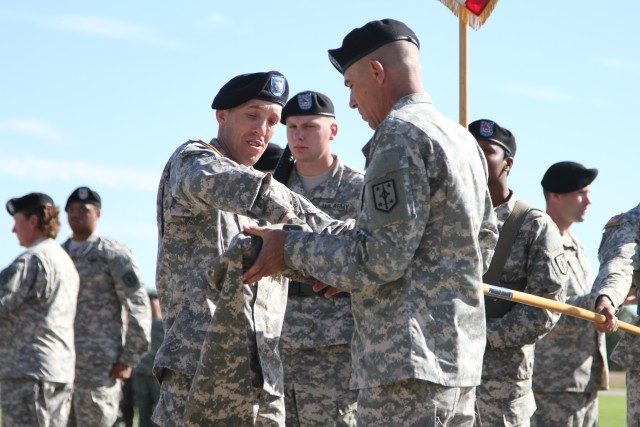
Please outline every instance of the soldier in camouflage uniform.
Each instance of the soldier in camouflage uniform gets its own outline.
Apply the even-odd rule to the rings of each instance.
[[[257,219],[274,223],[294,221],[298,215],[319,228],[330,219],[268,175],[250,168],[260,157],[274,133],[280,119],[281,109],[288,97],[288,82],[278,71],[244,74],[233,78],[220,89],[212,104],[219,125],[218,136],[209,142],[190,140],[180,146],[169,159],[162,174],[158,192],[157,218],[159,234],[159,242],[156,283],[162,309],[166,335],[155,359],[154,372],[161,382],[161,395],[153,417],[154,421],[162,426],[178,426],[184,423],[185,406],[209,328],[220,340],[209,341],[206,345],[224,345],[229,337],[234,337],[238,330],[226,330],[225,318],[217,308],[228,290],[217,281],[220,260],[234,238],[246,225],[257,224]],[[282,369],[277,348],[286,300],[276,297],[287,288],[274,288],[274,296],[263,293],[270,286],[254,283],[242,287],[238,284],[235,288],[243,291],[246,298],[244,309],[255,322],[250,325],[239,324],[251,330],[242,342],[244,356],[251,352],[251,384],[253,391],[254,423],[261,425],[284,425]],[[201,404],[211,398],[200,388],[192,392],[189,419],[213,422],[213,416],[222,425],[240,425],[234,419],[243,419],[247,401],[229,399],[230,394],[220,394],[215,409]],[[237,376],[238,372],[232,362],[222,365],[225,371]],[[200,368],[203,384],[211,373],[205,367]],[[237,315],[232,303],[224,314]],[[204,356],[201,364],[212,362]],[[235,355],[219,354],[222,358]],[[229,378],[228,388],[234,387]]]
[[[487,348],[485,352],[482,371],[482,383],[477,393],[479,411],[483,424],[490,426],[528,426],[536,408],[532,387],[532,380],[535,344],[537,340],[549,332],[558,320],[559,314],[526,305],[515,304],[505,312],[495,314],[492,308],[501,303],[487,298],[486,302],[487,324]],[[552,219],[545,213],[536,209],[531,209],[527,213],[513,243],[500,277],[499,285],[531,294],[559,301],[564,301],[568,268],[559,231]],[[507,183],[507,177],[512,167],[516,149],[516,142],[511,132],[490,120],[477,120],[469,125],[469,129],[476,139],[486,158],[489,170],[489,189],[501,232],[505,222],[514,210],[517,200]]]
[[[613,217],[608,221],[605,227],[599,250],[600,267],[594,286],[597,293],[596,311],[607,316],[607,322],[603,324],[593,324],[599,332],[615,332],[618,328],[616,312],[624,303],[633,285],[635,286],[636,297],[640,296],[640,231],[640,204],[627,212]],[[640,336],[626,333],[621,339],[611,355],[611,359],[626,368],[627,416],[627,426],[640,426]],[[640,316],[634,323],[640,326]]]
[[[351,89],[350,106],[356,108],[376,133],[364,148],[367,163],[362,202],[355,229],[340,235],[322,235],[299,231],[283,231],[256,228],[249,231],[263,237],[264,245],[257,262],[245,274],[246,282],[270,274],[286,265],[335,287],[350,289],[355,331],[351,344],[353,372],[351,386],[358,390],[357,424],[364,426],[434,425],[471,426],[474,422],[475,386],[480,383],[481,362],[485,344],[485,330],[481,276],[491,257],[497,236],[494,215],[486,184],[487,174],[479,148],[467,130],[440,114],[424,91],[421,80],[418,39],[411,29],[401,22],[388,19],[370,22],[346,35],[341,48],[329,51],[332,63],[344,76],[345,85]]]
[[[532,427],[594,427],[598,425],[598,390],[608,388],[608,367],[604,334],[594,331],[590,324],[581,319],[564,315],[548,334],[536,343],[533,379],[533,387],[537,408],[531,420]],[[588,169],[576,162],[560,162],[551,166],[546,172],[541,182],[547,205],[546,211],[556,224],[561,232],[568,266],[567,303],[590,310],[594,308],[595,294],[591,292],[593,282],[592,269],[581,244],[570,231],[572,223],[584,221],[587,208],[591,203],[590,194],[590,185],[597,175],[597,169]]]
[[[27,249],[6,268],[0,272],[0,362],[0,404],[3,427],[41,426],[46,427],[66,427],[70,411],[73,387],[75,355],[73,339],[73,327],[79,283],[78,274],[70,258],[55,240],[60,227],[58,216],[59,210],[48,195],[40,193],[31,193],[19,198],[11,199],[5,207],[15,221],[14,231],[21,245]]]
[[[81,426],[112,427],[117,418],[121,393],[122,380],[131,376],[132,369],[147,351],[150,343],[151,314],[147,294],[143,286],[139,268],[130,250],[124,245],[112,239],[99,235],[96,230],[101,211],[101,200],[99,194],[87,187],[80,187],[71,192],[65,207],[73,235],[61,245],[69,253],[80,275],[80,288],[75,322],[76,372],[74,386],[72,414],[69,425]],[[123,313],[126,313],[127,323],[123,324]]]
[[[353,331],[350,296],[348,292],[342,292],[331,298],[324,298],[322,293],[315,293],[307,283],[294,282],[290,284],[284,324],[280,344],[285,376],[285,393],[286,425],[291,427],[302,426],[355,426],[357,391],[348,389],[351,369],[350,342]],[[317,92],[307,91],[293,96],[283,109],[281,122],[286,125],[288,145],[296,161],[287,185],[292,190],[306,197],[315,205],[334,218],[344,220],[357,217],[363,183],[363,173],[346,165],[335,155],[331,154],[331,141],[335,139],[339,128],[335,120],[333,103],[327,96]]]
[[[158,402],[160,390],[158,382],[152,372],[154,359],[158,349],[164,338],[164,328],[162,323],[161,310],[157,293],[150,290],[149,295],[152,315],[151,344],[149,350],[134,368],[132,378],[132,390],[134,406],[138,408],[139,427],[151,427],[156,425],[151,420],[153,409]]]

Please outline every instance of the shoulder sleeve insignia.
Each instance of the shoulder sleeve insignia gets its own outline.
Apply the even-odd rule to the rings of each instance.
[[[624,212],[620,214],[616,215],[609,219],[607,223],[605,224],[604,228],[606,228],[617,225],[624,216]]]
[[[568,271],[568,266],[564,253],[560,254],[555,257],[555,261],[557,265],[560,272],[564,275],[566,275]]]
[[[375,207],[378,210],[385,212],[389,212],[397,205],[397,200],[394,180],[390,180],[388,181],[382,182],[376,185],[372,186],[373,195]]]
[[[127,271],[126,273],[122,275],[122,280],[126,287],[130,290],[134,290],[138,288],[139,286],[139,282],[136,275],[133,271]]]

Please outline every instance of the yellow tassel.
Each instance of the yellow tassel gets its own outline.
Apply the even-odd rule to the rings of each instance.
[[[465,6],[455,0],[438,0],[446,6],[460,19],[473,29],[478,30],[488,19],[498,2],[498,0],[488,2],[482,13],[478,16],[469,11]]]

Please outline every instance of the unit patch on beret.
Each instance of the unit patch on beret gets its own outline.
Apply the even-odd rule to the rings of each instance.
[[[480,124],[479,132],[481,136],[486,137],[490,137],[493,135],[494,131],[494,122],[485,120],[482,120]]]
[[[563,275],[567,274],[568,270],[568,266],[564,253],[560,254],[555,257],[555,261],[560,271]]]
[[[89,192],[88,188],[84,187],[82,187],[78,189],[78,195],[81,201],[82,200],[87,200],[88,196],[89,196]]]
[[[270,86],[270,90],[273,95],[277,97],[279,97],[283,95],[285,91],[285,77],[280,75],[272,75],[271,78]]]
[[[298,95],[297,100],[298,98],[298,104],[301,110],[307,110],[311,109],[312,105],[312,94],[310,93],[303,93]]]
[[[390,212],[397,204],[397,200],[395,188],[395,184],[394,180],[390,180],[377,184],[372,187],[375,206],[376,209],[385,212]]]

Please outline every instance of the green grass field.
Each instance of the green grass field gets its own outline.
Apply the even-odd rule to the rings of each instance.
[[[599,395],[599,417],[600,427],[624,427],[626,424],[626,395],[613,395],[609,394],[603,395]]]

